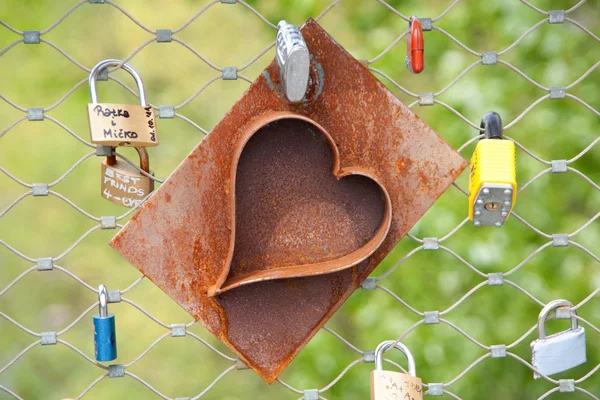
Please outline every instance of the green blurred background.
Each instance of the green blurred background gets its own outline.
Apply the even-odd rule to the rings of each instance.
[[[544,86],[569,86],[600,59],[600,44],[575,26],[545,24],[501,57]],[[104,58],[125,58],[152,36],[111,5],[84,4],[43,37],[89,68]],[[0,310],[35,332],[62,330],[97,300],[95,294],[58,270],[30,273],[0,297]],[[23,107],[49,107],[87,75],[49,44],[28,45],[20,43],[0,57],[0,94]],[[95,223],[55,197],[26,197],[0,219],[0,239],[32,258],[60,255]],[[219,67],[244,65],[274,40],[275,32],[242,5],[216,4],[176,36]],[[39,122],[22,121],[0,138],[0,165],[24,182],[52,182],[90,150],[50,120]],[[572,158],[598,137],[600,118],[573,99],[544,100],[505,133],[545,160]],[[381,283],[419,311],[447,309],[483,279],[446,251],[417,252]],[[57,399],[76,396],[103,372],[64,345],[35,347],[0,376],[0,383],[26,399]],[[575,173],[546,174],[520,194],[515,211],[540,230],[549,234],[574,232],[598,212],[600,192]],[[230,365],[194,339],[168,337],[129,369],[169,397],[194,397]],[[535,324],[540,307],[512,286],[484,286],[445,317],[485,345],[513,343]],[[476,124],[487,110],[499,111],[506,124],[546,93],[501,64],[475,67],[439,98]],[[473,1],[463,1],[436,24],[478,52],[505,49],[543,17],[517,0]],[[545,303],[560,297],[578,303],[600,286],[600,264],[573,245],[561,248],[548,247],[509,278]],[[180,105],[209,79],[220,75],[179,43],[152,43],[137,53],[130,62],[143,76],[150,103]],[[373,59],[407,28],[405,22],[374,0],[344,0],[321,20],[321,25],[357,59]],[[358,290],[327,325],[362,350],[374,349],[380,341],[395,338],[420,319],[383,291]],[[475,229],[467,223],[444,244],[485,273],[509,271],[547,240],[512,217],[502,229]],[[414,76],[404,68],[405,42],[401,42],[373,65],[413,92],[439,91],[477,59],[439,32],[426,32],[426,70]],[[421,325],[403,340],[416,356],[418,373],[424,382],[449,382],[485,352],[448,325]],[[481,362],[447,389],[464,399],[535,399],[554,386],[543,380],[533,381],[531,370],[510,356]],[[107,245],[115,230],[93,232],[57,263],[96,288],[101,282],[111,289],[124,289],[140,274]],[[324,387],[359,356],[326,331],[321,331],[282,374],[281,378],[300,390]],[[166,178],[204,135],[181,118],[158,120],[160,146],[148,150],[156,177]],[[126,210],[101,199],[99,185],[100,159],[90,156],[54,189],[94,216],[123,214]],[[132,361],[166,330],[126,303],[109,305],[117,317],[120,364]],[[118,5],[153,30],[178,28],[205,5],[207,1],[117,0]],[[216,81],[178,112],[209,131],[249,85],[244,81]],[[0,19],[18,30],[43,30],[59,19],[76,1],[4,0],[0,4]],[[277,384],[267,385],[251,370],[228,373],[204,398],[211,399],[292,399],[301,397]],[[452,186],[412,230],[417,237],[443,237],[467,215],[467,198]],[[281,18],[298,25],[330,4],[329,0],[253,0],[247,2],[274,24]],[[191,317],[146,279],[125,296],[167,324],[189,322]],[[476,131],[443,106],[412,108],[456,149],[474,135]],[[85,105],[90,101],[86,83],[48,113],[85,139],[89,138]],[[369,399],[369,374],[374,364],[359,363],[323,396],[329,399]],[[129,377],[102,380],[85,398],[136,399],[156,398],[151,391]],[[0,317],[0,369],[35,339]],[[435,17],[450,5],[450,0],[398,1],[389,3],[405,15]],[[32,264],[0,245],[0,291]],[[93,357],[91,311],[61,338]],[[588,363],[556,377],[579,379],[600,363],[600,335],[587,328]],[[569,91],[599,110],[599,68]],[[600,2],[591,0],[569,15],[599,36]],[[518,149],[518,181],[521,185],[547,167]],[[29,190],[0,173],[0,210]],[[597,145],[571,166],[600,183]],[[138,102],[113,81],[98,84],[102,102]],[[572,239],[599,255],[600,226],[596,221]],[[380,275],[418,244],[406,237],[373,275]],[[600,327],[600,295],[579,309],[580,316]],[[0,129],[4,129],[25,114],[0,100]],[[253,80],[274,57],[273,49],[241,73]],[[544,10],[570,8],[576,0],[536,0],[532,3]],[[230,355],[218,341],[197,324],[188,329]],[[511,351],[528,361],[533,333]],[[580,386],[600,396],[600,376],[597,372]],[[4,48],[21,37],[0,26],[0,48]],[[554,393],[550,399],[585,399],[584,393]],[[384,80],[385,84],[406,103],[415,101]],[[551,332],[566,328],[567,321],[552,321]],[[130,78],[122,71],[114,74],[132,86]],[[461,153],[468,159],[474,148],[472,144]],[[458,183],[467,188],[466,172]],[[0,399],[11,398],[0,390]],[[122,151],[133,159],[133,151]]]

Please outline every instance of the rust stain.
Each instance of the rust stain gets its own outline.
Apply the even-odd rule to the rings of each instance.
[[[267,381],[271,383],[463,170],[468,163],[338,44],[312,19],[301,28],[311,54],[311,88],[304,103],[292,106],[283,98],[277,68],[273,61],[233,107],[114,238],[110,244]],[[367,257],[342,258],[366,248]],[[270,280],[250,282],[256,274],[266,274]],[[313,264],[326,265],[314,275]],[[378,242],[369,248],[368,243],[376,238]]]
[[[408,158],[406,158],[402,157],[397,160],[395,164],[395,170],[398,175],[401,175],[411,168],[413,162]]]

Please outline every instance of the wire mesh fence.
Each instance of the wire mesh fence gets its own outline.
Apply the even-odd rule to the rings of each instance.
[[[402,85],[388,69],[377,67],[387,57],[394,56],[399,70],[403,65],[403,48],[410,8],[376,0],[368,2],[394,17],[395,37],[379,54],[363,57],[366,51],[359,51],[358,58],[370,58],[365,62],[371,71],[382,79],[394,92],[427,121],[432,111],[419,112],[429,106],[435,112],[445,109],[452,114],[449,119],[460,124],[459,129],[469,133],[452,143],[464,157],[468,158],[476,141],[482,137],[476,114],[472,112],[465,113],[461,105],[453,106],[453,96],[443,100],[444,96],[461,89],[460,85],[474,70],[485,69],[486,77],[504,67],[511,75],[501,75],[505,85],[511,85],[515,76],[524,79],[533,91],[524,97],[533,95],[538,97],[506,122],[504,127],[508,138],[518,146],[519,164],[527,165],[527,171],[543,168],[528,178],[519,177],[519,195],[532,204],[521,213],[519,206],[512,213],[509,225],[487,236],[487,244],[476,247],[471,240],[472,235],[482,235],[479,230],[473,229],[465,215],[468,193],[463,175],[440,201],[413,230],[375,273],[363,283],[361,292],[355,294],[341,313],[344,319],[348,308],[356,312],[355,319],[372,319],[366,333],[358,335],[346,326],[344,322],[336,319],[317,336],[304,352],[310,356],[293,363],[272,388],[273,398],[302,398],[306,399],[329,398],[355,399],[356,387],[360,387],[360,393],[368,393],[368,370],[372,368],[375,345],[383,339],[395,339],[408,343],[419,363],[428,365],[422,374],[425,395],[455,398],[482,398],[480,394],[490,391],[489,398],[503,398],[503,379],[512,371],[530,381],[527,393],[536,393],[535,397],[521,397],[544,399],[556,393],[572,392],[574,398],[599,398],[600,354],[600,335],[598,307],[593,305],[600,292],[600,283],[597,270],[600,260],[597,250],[598,232],[594,224],[600,215],[597,204],[600,187],[593,178],[597,178],[597,162],[579,167],[575,164],[593,150],[600,139],[597,134],[599,112],[596,97],[586,102],[575,90],[587,80],[592,80],[600,61],[590,66],[575,80],[562,86],[543,85],[509,60],[508,53],[527,42],[529,38],[548,25],[557,25],[556,29],[574,28],[594,45],[588,54],[588,59],[598,58],[598,44],[600,38],[574,16],[593,12],[595,6],[582,1],[560,10],[545,10],[524,0],[512,2],[516,12],[533,12],[539,20],[529,27],[519,27],[520,35],[508,46],[496,50],[476,51],[457,37],[462,36],[452,32],[452,25],[442,29],[442,21],[458,11],[464,3],[459,0],[454,1],[435,17],[420,15],[426,37],[426,69],[430,50],[443,40],[455,45],[449,56],[471,57],[472,61],[455,73],[450,82],[438,90],[422,81],[420,85],[428,90],[410,90],[410,77],[403,76]],[[261,4],[247,3],[241,0],[216,0],[200,5],[193,4],[183,10],[196,10],[184,22],[172,25],[171,29],[153,29],[129,11],[126,3],[107,0],[82,0],[75,4],[46,28],[42,30],[19,30],[10,23],[11,14],[3,16],[3,48],[0,52],[1,60],[9,58],[8,64],[2,64],[5,79],[17,67],[9,57],[23,46],[36,45],[59,55],[66,63],[60,64],[64,69],[75,67],[83,77],[79,80],[73,79],[74,73],[62,74],[65,80],[72,82],[69,89],[50,105],[34,103],[30,106],[23,105],[36,98],[35,93],[24,102],[7,94],[0,94],[6,108],[0,133],[0,141],[7,141],[12,132],[22,129],[34,129],[36,134],[42,133],[48,126],[60,132],[59,139],[44,143],[41,149],[35,151],[36,141],[30,141],[20,155],[16,149],[23,143],[2,145],[5,149],[0,160],[0,170],[4,175],[1,217],[5,225],[0,242],[4,249],[2,256],[3,272],[0,283],[0,327],[5,333],[0,353],[0,395],[18,399],[38,396],[45,398],[41,393],[23,387],[38,385],[34,379],[25,384],[17,377],[33,375],[29,368],[42,356],[45,364],[54,363],[60,369],[61,359],[66,353],[46,355],[62,345],[71,354],[80,358],[72,364],[91,366],[93,371],[84,375],[95,377],[68,386],[69,390],[79,389],[68,393],[60,392],[61,396],[77,398],[95,398],[110,385],[121,385],[111,378],[125,378],[132,384],[146,389],[141,396],[155,396],[166,399],[236,398],[234,392],[242,398],[257,397],[267,387],[256,383],[255,391],[241,396],[235,387],[240,381],[250,379],[247,372],[241,375],[246,366],[203,331],[201,327],[189,318],[173,322],[171,308],[166,311],[161,308],[169,299],[156,293],[156,289],[124,261],[111,255],[100,259],[104,265],[108,259],[110,264],[91,272],[77,265],[96,263],[94,255],[109,251],[107,246],[100,246],[121,227],[136,210],[118,213],[118,208],[107,208],[94,198],[98,194],[97,181],[97,177],[96,146],[87,140],[84,112],[74,117],[70,112],[59,112],[62,106],[72,100],[82,111],[87,89],[87,74],[95,61],[86,56],[86,62],[80,61],[51,39],[51,34],[72,20],[85,17],[80,12],[101,13],[110,8],[119,18],[119,27],[137,26],[144,36],[139,46],[131,50],[121,59],[134,64],[155,62],[144,54],[145,49],[152,46],[179,46],[198,68],[207,68],[201,75],[207,79],[189,96],[177,104],[161,103],[155,100],[160,95],[152,90],[148,90],[148,102],[157,112],[160,119],[159,128],[164,141],[151,155],[152,160],[169,160],[153,168],[157,173],[153,179],[157,185],[161,184],[182,158],[174,148],[188,149],[210,131],[207,122],[188,109],[200,104],[212,112],[211,103],[221,92],[214,92],[205,99],[199,99],[222,80],[251,81],[273,56],[276,22],[261,13]],[[588,362],[583,366],[559,376],[559,378],[544,376],[534,383],[528,345],[535,336],[538,312],[547,302],[566,295],[577,296],[571,299],[578,313],[577,320],[588,332]],[[272,42],[265,45],[253,56],[236,67],[217,65],[207,54],[211,50],[198,50],[185,35],[186,31],[210,18],[229,24],[252,18],[255,23],[272,30]],[[518,128],[530,114],[545,112],[540,105],[554,100],[576,103],[580,106],[573,109],[581,122],[588,128],[585,134],[579,133],[576,127],[562,135],[577,135],[579,139],[571,139],[571,146],[578,146],[578,152],[567,158],[557,142],[551,143],[551,159],[539,155],[540,148],[546,153],[548,136],[540,135],[532,142]],[[99,303],[95,301],[97,282],[107,282],[110,306],[117,316],[119,344],[120,348],[129,347],[119,359],[117,364],[106,365],[96,362],[91,356],[94,346],[79,336],[68,336],[74,332],[88,332],[91,317]],[[552,189],[572,199],[568,216],[577,215],[571,222],[578,224],[568,231],[545,230],[546,220],[561,221],[556,210],[546,208],[541,215],[534,212],[549,204],[539,197],[547,196],[547,176],[568,178],[560,181],[562,187]],[[31,291],[20,295],[46,299],[46,293],[55,290],[64,294],[67,286],[78,286],[77,291],[70,291],[68,296],[53,300],[54,304],[90,304],[73,318],[67,319],[64,315],[71,315],[72,310],[40,315],[40,310],[26,307],[29,303],[14,305],[21,297],[17,293]],[[558,263],[568,269],[573,264],[581,264],[568,279],[555,270],[553,279],[565,280],[556,284],[557,289],[547,290],[541,282],[541,276],[530,270],[520,282],[517,277],[534,264],[543,254],[550,258],[565,260]],[[21,159],[37,151],[44,155],[37,169],[44,169],[44,163],[56,162],[66,166],[58,177],[44,181],[24,179],[20,172],[26,168]],[[188,371],[183,368],[189,360],[180,363],[173,357],[166,361],[170,353],[169,346],[181,346],[175,342],[186,336],[184,352],[206,357],[206,351],[214,353],[204,365],[201,375],[211,378],[196,379],[197,372]],[[411,275],[411,260],[441,266],[436,274],[438,280],[431,287],[423,283],[420,289],[409,290],[402,284],[415,278],[417,287],[423,275]],[[83,233],[61,248],[52,248],[58,242],[47,233],[43,236],[35,236],[36,231],[51,223],[60,224],[61,230],[54,234],[60,236],[62,231],[68,237],[83,227]],[[111,82],[99,84],[102,96],[110,97],[118,87],[124,88],[130,99],[138,93],[112,70],[106,78]],[[47,366],[36,371],[39,376],[49,372],[49,385],[58,384],[69,376],[81,377],[71,370],[57,371]],[[175,393],[163,382],[173,375],[189,376],[190,385]],[[441,213],[451,213],[459,221],[450,229],[441,234],[432,221],[445,218]],[[104,46],[110,55],[110,47],[93,35],[78,34],[72,40],[86,46]],[[328,5],[313,17],[325,23],[345,2],[338,0]],[[65,204],[76,212],[67,214],[68,220],[55,221],[42,216]],[[73,153],[76,145],[85,152],[74,162],[56,161],[65,145]],[[151,76],[151,88],[160,87],[161,79],[178,80],[177,66],[162,77],[160,71]],[[445,365],[438,363],[440,347],[454,347],[454,353],[464,353],[469,359],[456,355],[454,360],[446,358]],[[460,296],[436,309],[421,308],[439,304],[434,301],[426,302],[420,297],[447,299],[460,292]],[[472,331],[483,332],[474,318],[492,326],[494,335],[485,339]],[[231,43],[243,39],[230,37],[219,43],[234,54],[237,48]],[[509,326],[506,321],[515,318],[524,319],[525,330]],[[294,375],[295,369],[312,367],[316,370],[315,374]],[[28,248],[27,243],[34,241],[31,237],[47,242],[47,246]],[[583,189],[570,190],[568,184],[574,179],[581,179]],[[176,138],[179,132],[196,132],[201,135],[188,139]],[[139,169],[126,151],[115,155]],[[149,343],[143,343],[141,330],[151,332],[155,339]],[[502,367],[487,370],[491,359],[503,359]],[[26,71],[41,74],[45,64],[39,63],[36,67],[27,66]],[[151,358],[151,368],[137,372],[136,366]],[[61,189],[65,181],[77,179],[76,188],[68,187],[64,193]],[[330,346],[336,347],[336,361],[325,356]],[[511,236],[513,231],[518,231],[521,239],[513,242],[502,239]],[[469,259],[486,260],[482,253],[491,254],[495,262],[483,261],[479,264]],[[13,238],[19,237],[15,232],[26,238],[21,245],[13,244]],[[490,305],[477,307],[483,297],[492,299]],[[541,224],[532,223],[528,212],[543,220]],[[578,285],[566,293],[560,290],[576,281]],[[427,348],[418,346],[423,341],[422,336],[431,339]],[[244,87],[240,84],[230,95],[233,99]],[[308,377],[320,379],[321,375],[332,378],[319,385],[322,379],[311,381]],[[153,357],[154,349],[162,347],[161,358]],[[473,392],[467,386],[480,385],[483,391]],[[125,32],[119,35],[123,43],[131,40]],[[439,334],[442,339],[454,334],[447,344],[435,337]],[[451,330],[451,334],[436,331],[443,326]],[[209,37],[203,47],[209,48],[214,37]],[[446,138],[443,127],[435,127],[442,136]],[[115,214],[102,214],[95,211],[111,210]],[[468,278],[460,284],[455,281],[468,274]],[[484,314],[464,315],[479,309]],[[543,181],[543,190],[535,189],[539,181]],[[58,282],[56,274],[69,278]],[[82,246],[86,251],[73,256]],[[373,308],[376,302],[383,304],[382,308]],[[37,84],[36,91],[44,90],[44,86]],[[272,14],[268,5],[264,5],[267,14]],[[183,82],[181,87],[189,89],[189,83]],[[86,245],[93,236],[98,241]],[[563,55],[558,52],[553,58],[561,59]],[[414,301],[406,300],[405,294],[413,297]],[[147,297],[152,297],[155,302],[147,303]],[[23,365],[24,359],[29,359],[31,364]],[[159,49],[169,58],[168,50]],[[514,307],[522,308],[521,312],[515,313]],[[178,317],[185,318],[185,314],[179,311]],[[347,363],[338,368],[339,360]],[[576,35],[572,30],[563,35]],[[33,123],[42,127],[29,128]],[[123,310],[124,305],[130,306],[127,312]],[[512,393],[518,393],[521,389],[517,387]],[[26,286],[34,278],[36,283]],[[98,243],[90,254],[93,243]],[[567,256],[560,253],[569,249]],[[492,392],[496,392],[499,397],[493,397]],[[183,145],[178,140],[189,142]],[[52,197],[56,202],[47,202]],[[579,196],[585,200],[574,200]],[[39,59],[43,62],[44,52]],[[217,14],[210,14],[218,8]],[[531,191],[531,198],[525,195]],[[48,300],[41,300],[46,306]],[[340,21],[333,20],[332,25]],[[524,94],[528,89],[521,89]]]

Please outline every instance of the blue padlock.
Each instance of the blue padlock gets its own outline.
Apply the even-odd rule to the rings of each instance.
[[[94,331],[95,357],[97,361],[105,362],[114,360],[117,356],[116,331],[115,324],[115,318],[114,314],[109,314],[107,309],[108,293],[104,285],[100,285],[98,290],[99,302],[99,314],[93,315]]]

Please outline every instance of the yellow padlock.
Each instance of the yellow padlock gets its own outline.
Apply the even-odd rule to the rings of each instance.
[[[508,217],[515,204],[517,191],[516,174],[516,155],[515,146],[512,141],[503,139],[502,130],[502,122],[500,116],[494,112],[490,112],[483,117],[480,127],[485,129],[485,138],[479,141],[473,154],[470,164],[469,187],[469,217],[473,222],[475,226],[490,225],[501,227]]]
[[[108,156],[102,164],[101,183],[101,196],[114,203],[122,206],[131,208],[140,204],[146,196],[154,190],[154,181],[147,176],[141,173],[138,169],[126,162],[117,160],[115,156]],[[146,149],[142,147],[135,147],[140,157],[140,169],[153,176],[149,168],[149,157]]]
[[[407,400],[423,400],[422,384],[422,380],[416,376],[416,372],[415,361],[411,353],[405,345],[390,339],[381,343],[375,350],[375,369],[371,374],[371,400],[386,400],[390,399]],[[408,374],[391,371],[384,371],[382,367],[383,353],[393,348],[400,350],[406,357],[408,361]]]
[[[92,143],[107,146],[153,147],[159,144],[157,134],[155,117],[153,108],[147,105],[144,86],[140,75],[132,66],[115,59],[109,59],[101,62],[92,68],[89,79],[91,102],[88,106],[88,115],[91,139]],[[131,74],[136,81],[141,105],[104,103],[98,103],[96,84],[99,73],[104,69],[113,66],[119,66]]]

